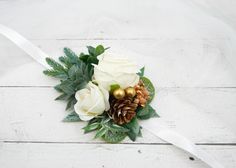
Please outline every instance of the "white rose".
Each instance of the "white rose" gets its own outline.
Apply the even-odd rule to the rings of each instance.
[[[80,90],[76,92],[75,97],[77,101],[77,102],[74,106],[74,108],[75,112],[79,115],[80,119],[84,121],[87,121],[103,113],[104,111],[109,109],[109,104],[108,100],[109,98],[109,94],[107,90],[100,88],[96,85],[91,82],[89,82],[86,87],[86,88]]]
[[[108,53],[101,54],[103,55],[98,56],[99,61],[98,65],[94,65],[94,78],[97,83],[101,86],[107,90],[110,90],[110,86],[114,84],[119,84],[121,88],[126,88],[130,86],[132,87],[137,84],[139,80],[139,75],[138,77],[137,72],[139,72],[137,65],[133,62],[126,58],[122,58],[116,55],[114,56]]]

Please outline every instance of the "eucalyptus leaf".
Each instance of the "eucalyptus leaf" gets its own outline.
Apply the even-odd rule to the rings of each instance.
[[[95,48],[91,46],[87,46],[88,51],[90,55],[95,56],[96,54],[96,49]]]
[[[155,110],[148,104],[144,107],[141,107],[137,109],[137,118],[143,120],[148,119],[154,117],[159,117]]]
[[[103,53],[104,53],[105,50],[103,46],[102,45],[98,45],[95,50],[95,55],[97,56]]]
[[[137,137],[138,135],[139,137],[141,127],[140,126],[138,122],[137,116],[136,118],[135,116],[129,123],[124,126],[128,129],[129,129],[129,133],[128,131],[127,134],[132,141],[135,141]]]
[[[89,56],[87,60],[87,63],[92,64],[98,64],[98,60],[97,57],[91,56]]]
[[[88,59],[90,56],[91,55],[80,55],[79,59],[80,57],[80,61],[81,60],[86,63]]]
[[[146,77],[145,78],[144,76],[140,78],[143,82],[145,86],[149,93],[150,99],[148,101],[149,104],[153,99],[155,95],[155,88],[151,81]]]

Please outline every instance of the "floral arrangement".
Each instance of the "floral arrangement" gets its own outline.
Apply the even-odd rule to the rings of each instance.
[[[67,102],[66,110],[70,111],[70,113],[63,121],[68,122],[87,121],[87,125],[83,128],[85,133],[96,131],[95,138],[101,138],[110,143],[116,143],[122,141],[127,135],[133,142],[138,137],[142,135],[138,120],[143,120],[158,116],[154,109],[150,105],[155,93],[155,89],[150,80],[146,77],[144,77],[144,67],[139,70],[137,65],[132,61],[126,58],[122,58],[113,53],[105,52],[108,48],[104,48],[101,44],[96,47],[88,46],[88,54],[82,53],[77,55],[68,48],[64,48],[64,56],[59,57],[59,63],[50,58],[46,58],[47,63],[53,68],[44,71],[44,74],[50,76],[60,79],[60,83],[54,87],[61,95],[55,99],[68,101]]]

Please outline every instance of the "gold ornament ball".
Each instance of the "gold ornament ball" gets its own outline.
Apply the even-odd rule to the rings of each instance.
[[[125,91],[126,95],[130,97],[134,97],[136,94],[136,92],[134,88],[133,87],[129,87],[125,89]]]
[[[125,91],[123,89],[119,88],[120,89],[116,89],[113,93],[113,96],[117,99],[121,99],[125,97]]]

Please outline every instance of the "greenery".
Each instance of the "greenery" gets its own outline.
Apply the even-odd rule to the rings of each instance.
[[[140,69],[140,72],[136,73],[141,77],[145,76],[144,75],[145,67],[143,67]]]
[[[77,101],[75,98],[75,93],[79,90],[83,89],[92,78],[94,71],[93,64],[98,64],[98,56],[105,52],[105,50],[109,48],[105,48],[101,45],[96,46],[98,47],[87,46],[88,52],[86,53],[81,53],[78,55],[68,48],[64,48],[64,56],[59,57],[59,61],[55,61],[54,59],[50,58],[46,58],[47,63],[53,68],[43,71],[44,74],[59,79],[60,83],[54,87],[60,94],[55,100],[62,100],[67,102],[66,109],[71,112],[62,120],[65,122],[76,122],[81,121],[78,115],[74,110],[74,106]],[[138,138],[136,137],[142,136],[141,132],[141,128],[138,122],[138,119],[143,120],[148,119],[152,117],[158,117],[156,111],[152,108],[150,104],[154,97],[155,93],[155,89],[153,85],[149,79],[144,76],[145,67],[143,67],[138,74],[149,92],[150,98],[148,102],[145,107],[138,107],[136,116],[128,123],[123,125],[118,125],[113,122],[106,113],[96,117],[89,121],[85,127],[83,128],[85,133],[96,131],[95,138],[101,138],[110,143],[117,143],[123,140],[127,135],[133,142]],[[119,84],[115,84],[110,86],[110,91],[112,92],[116,89],[120,88]]]
[[[125,125],[126,128],[129,129],[129,132],[127,132],[128,137],[133,141],[135,141],[138,136],[141,136],[141,128],[138,122],[138,121],[137,117],[134,117],[130,122]]]
[[[112,94],[115,90],[120,88],[120,85],[116,84],[114,84],[110,86],[110,91]]]
[[[139,78],[143,81],[143,82],[145,86],[149,93],[150,99],[149,98],[149,103],[152,101],[155,95],[155,90],[154,86],[150,80],[146,77],[143,76]]]
[[[72,111],[74,112],[72,112],[63,119],[64,122],[76,122],[81,121],[81,120],[76,112]]]
[[[72,51],[72,50],[68,48],[64,48],[64,56],[59,57],[59,62],[58,62],[51,58],[46,58],[46,62],[53,68],[44,71],[42,72],[46,75],[60,79],[60,83],[54,87],[60,94],[55,100],[62,100],[67,101],[67,103],[66,110],[73,111],[73,108],[76,102],[75,95],[76,91],[85,88],[86,85],[90,80],[91,82],[94,70],[92,64],[97,64],[98,62],[97,56],[101,54],[105,51],[104,47],[101,45],[99,45],[95,48],[91,46],[88,46],[88,54],[81,53],[79,56]],[[78,121],[80,120],[78,115],[74,112],[73,112],[67,116],[63,121],[69,122],[70,121]]]
[[[122,126],[116,124],[105,114],[106,115],[99,116],[89,121],[86,127],[83,128],[85,133],[91,132],[93,131],[97,131],[97,132],[94,138],[103,138],[106,142],[113,143],[117,143],[121,141],[126,137],[128,132],[130,130]]]
[[[150,105],[151,104],[148,104],[144,107],[139,107],[137,110],[137,118],[143,120],[148,119],[154,117],[159,117],[159,116],[156,112]]]

